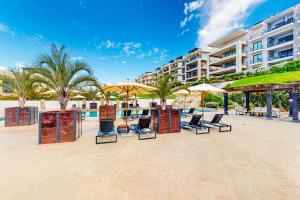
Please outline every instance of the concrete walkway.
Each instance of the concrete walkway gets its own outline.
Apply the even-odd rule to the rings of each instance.
[[[158,135],[157,140],[138,141],[136,137],[120,138],[117,144],[95,145],[95,136],[98,126],[97,120],[84,120],[84,135],[77,142],[45,145],[38,145],[37,126],[10,128],[5,128],[0,123],[0,199],[41,199],[45,200],[49,199],[131,199],[176,199],[193,200],[206,199],[235,200],[300,199],[300,124],[275,120],[268,120],[246,116],[233,116],[225,116],[223,121],[233,125],[233,131],[229,133],[218,133],[216,128],[208,135],[195,135],[193,131],[185,131],[175,134]]]

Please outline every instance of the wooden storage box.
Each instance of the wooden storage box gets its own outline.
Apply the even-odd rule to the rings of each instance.
[[[179,110],[173,110],[152,110],[151,113],[151,125],[154,130],[161,134],[170,133],[175,133],[180,132],[180,114]]]
[[[75,141],[81,136],[82,132],[82,117],[81,119],[82,112],[77,110],[69,110],[71,111],[61,112],[57,111],[45,112],[39,114],[39,144],[56,143],[67,142],[71,142]]]
[[[5,125],[6,127],[19,126],[25,126],[34,124],[38,122],[38,107],[23,107],[25,108],[17,107],[13,107],[9,108],[5,108]]]

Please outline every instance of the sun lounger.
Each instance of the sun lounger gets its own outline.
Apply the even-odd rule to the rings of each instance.
[[[117,133],[115,132],[114,125],[114,121],[109,119],[104,119],[106,120],[100,120],[100,129],[96,137],[96,144],[113,143],[117,142]]]
[[[138,114],[139,117],[148,117],[149,115],[149,109],[143,109],[142,114]]]
[[[200,126],[198,127],[202,128],[204,127],[208,128],[212,128],[217,127],[219,128],[219,132],[230,132],[232,130],[232,126],[227,124],[222,123],[221,120],[223,116],[223,114],[215,114],[215,115],[211,121],[206,121],[204,120],[200,121]]]
[[[202,117],[202,115],[193,115],[190,121],[189,122],[187,121],[182,121],[181,124],[181,128],[185,129],[190,128],[195,128],[196,130],[196,134],[200,134],[209,133],[210,131],[210,127],[205,127],[200,125],[199,123]]]
[[[195,108],[189,108],[191,109],[187,112],[182,112],[182,115],[180,116],[184,116],[184,117],[193,115],[193,114],[195,110]]]
[[[279,118],[280,118],[281,115],[280,110],[280,109],[273,108],[272,111],[272,117]]]
[[[133,124],[131,125],[131,129],[136,130],[134,131],[138,134],[138,138],[139,140],[152,139],[156,139],[156,134],[157,134],[155,130],[153,130],[150,126],[151,118],[139,118],[138,124]]]
[[[133,121],[134,119],[134,117],[132,115],[132,110],[127,110],[127,114],[128,118],[129,121]],[[126,110],[123,110],[121,117],[123,120],[126,120]]]
[[[199,122],[202,117],[202,115],[193,115],[190,121],[181,121],[181,128],[196,128],[194,127],[198,126]]]

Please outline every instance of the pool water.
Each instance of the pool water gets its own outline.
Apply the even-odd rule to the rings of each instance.
[[[86,112],[82,112],[82,116],[87,117],[95,118],[99,116],[99,112],[97,111],[84,111]],[[204,108],[204,112],[211,112],[215,111],[215,109],[209,108]],[[141,114],[142,112],[142,110],[132,110],[132,114]],[[122,112],[124,112],[124,110],[118,110],[116,114],[118,118],[119,117],[120,117]],[[202,111],[201,107],[200,109],[196,109],[195,112],[199,113],[203,112]],[[188,112],[189,110],[190,109],[185,109],[185,112]],[[0,119],[1,121],[1,117]]]

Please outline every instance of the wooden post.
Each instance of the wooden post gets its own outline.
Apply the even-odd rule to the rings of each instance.
[[[247,111],[250,111],[250,100],[249,95],[250,97],[250,92],[246,91],[247,92],[244,92],[246,102],[246,106],[245,106]]]
[[[293,121],[297,121],[299,120],[298,113],[298,99],[299,93],[298,88],[293,87],[292,90],[292,117]]]
[[[267,116],[266,114],[267,119],[272,119],[272,91],[270,87],[268,87],[267,90],[267,96],[266,94],[267,102]]]
[[[228,93],[225,93],[223,94],[224,98],[224,114],[227,115],[228,115]]]

